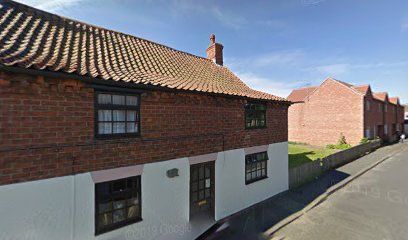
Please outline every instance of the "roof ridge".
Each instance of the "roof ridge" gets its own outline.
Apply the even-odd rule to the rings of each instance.
[[[121,34],[137,39],[161,46],[169,49],[175,51],[195,57],[208,61],[213,62],[213,61],[204,57],[200,56],[184,51],[173,48],[161,43],[153,42],[155,41],[150,40],[127,33],[121,32],[116,30],[110,29],[104,27],[74,19],[57,14],[45,11],[25,4],[11,0],[2,0],[2,2],[11,4],[17,7],[21,8],[25,8],[29,10],[30,11],[36,11],[41,13],[42,14],[48,15],[52,17],[57,17],[62,19],[63,20],[70,21],[85,25],[102,30],[108,31],[116,33]],[[0,7],[2,5],[1,1],[0,3]]]

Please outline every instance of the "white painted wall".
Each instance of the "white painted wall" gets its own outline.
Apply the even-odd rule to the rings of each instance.
[[[0,189],[0,239],[5,240],[37,240],[60,239],[71,239],[72,229],[72,189],[73,177],[62,177],[49,180],[45,180],[1,186]]]
[[[144,165],[141,182],[142,190],[142,221],[131,225],[96,236],[94,236],[94,186],[90,174],[85,178],[79,180],[77,186],[82,186],[81,193],[77,189],[77,203],[76,220],[77,230],[76,239],[120,240],[124,239],[126,240],[141,239],[145,240],[156,239],[164,239],[169,236],[180,236],[190,231],[189,218],[189,167],[188,158],[182,158],[169,161],[149,164]],[[179,177],[169,179],[166,175],[166,171],[173,168],[179,168]],[[86,202],[86,204],[79,206],[81,202]]]
[[[245,154],[244,149],[231,150],[218,154],[215,169],[216,174],[215,181],[215,194],[216,198],[215,211],[215,219],[219,220],[266,199],[288,189],[288,145],[286,141],[282,143],[270,144],[268,148],[268,157],[269,157],[267,170],[268,174],[268,178],[246,185],[245,182]]]
[[[0,186],[0,240],[47,240],[64,239],[86,240],[90,239],[107,240],[192,239],[208,227],[207,223],[194,224],[189,221],[189,164],[188,157],[174,160],[144,165],[142,177],[142,221],[98,236],[94,235],[94,217],[95,201],[94,184],[90,173],[10,185]],[[269,145],[268,150],[269,159],[268,166],[268,178],[245,186],[245,157],[244,149],[235,150],[219,153],[216,162],[216,170],[215,182],[216,200],[215,215],[217,220],[243,209],[287,189],[288,181],[287,142]],[[170,179],[166,175],[166,171],[173,168],[178,168],[180,177]]]

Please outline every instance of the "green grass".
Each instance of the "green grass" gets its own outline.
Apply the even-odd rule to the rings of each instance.
[[[289,168],[292,168],[306,163],[312,161],[323,158],[336,152],[338,152],[338,150],[333,149],[329,149],[322,147],[310,146],[310,145],[294,143],[289,143]]]

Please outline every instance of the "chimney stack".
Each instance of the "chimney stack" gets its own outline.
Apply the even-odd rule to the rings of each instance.
[[[216,43],[215,35],[211,33],[210,38],[210,45],[206,50],[207,55],[207,59],[210,59],[217,64],[222,66],[223,64],[223,45]]]

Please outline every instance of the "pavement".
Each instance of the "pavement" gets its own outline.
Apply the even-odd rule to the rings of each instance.
[[[312,181],[296,189],[290,190],[262,202],[229,218],[217,229],[212,229],[211,232],[207,232],[203,238],[208,240],[223,239],[239,240],[244,239],[265,239],[265,232],[274,233],[273,236],[286,239],[333,239],[330,234],[322,238],[313,234],[314,230],[309,231],[309,227],[305,223],[297,224],[301,221],[310,221],[312,215],[308,215],[331,200],[338,192],[333,193],[328,199],[325,199],[320,202],[319,198],[330,190],[334,187],[348,182],[362,174],[361,178],[372,172],[365,173],[361,171],[371,168],[382,160],[389,158],[390,161],[395,158],[400,159],[408,156],[408,143],[405,144],[396,144],[380,148],[372,153],[361,158],[335,170],[329,171]],[[301,212],[313,205],[313,209],[287,225],[284,221]],[[321,221],[326,222],[326,216],[322,215],[322,221],[317,220],[313,226],[318,227],[321,225]],[[340,220],[353,223],[355,218],[349,219],[344,219],[339,215]],[[270,230],[275,226],[282,226],[282,228],[276,232]],[[316,208],[313,203],[319,200],[319,204]],[[340,239],[361,239],[359,238],[337,238]],[[408,208],[408,195],[406,195],[407,206]],[[349,202],[348,198],[342,201]],[[405,169],[408,170],[408,162]],[[333,224],[338,220],[334,219]],[[336,224],[333,229],[337,229]],[[350,232],[356,232],[349,229]],[[307,237],[310,232],[310,238]]]
[[[331,195],[324,201],[297,219],[273,234],[274,239],[291,239],[295,240],[300,239],[304,240],[313,239],[350,240],[348,239],[369,240],[399,240],[408,239],[408,183],[407,178],[408,174],[408,143],[404,143],[388,147],[382,151],[389,150],[392,156],[354,180]],[[350,166],[345,166],[337,170],[350,172],[351,173],[357,171]],[[375,157],[380,151],[380,150],[372,154],[371,158]]]

